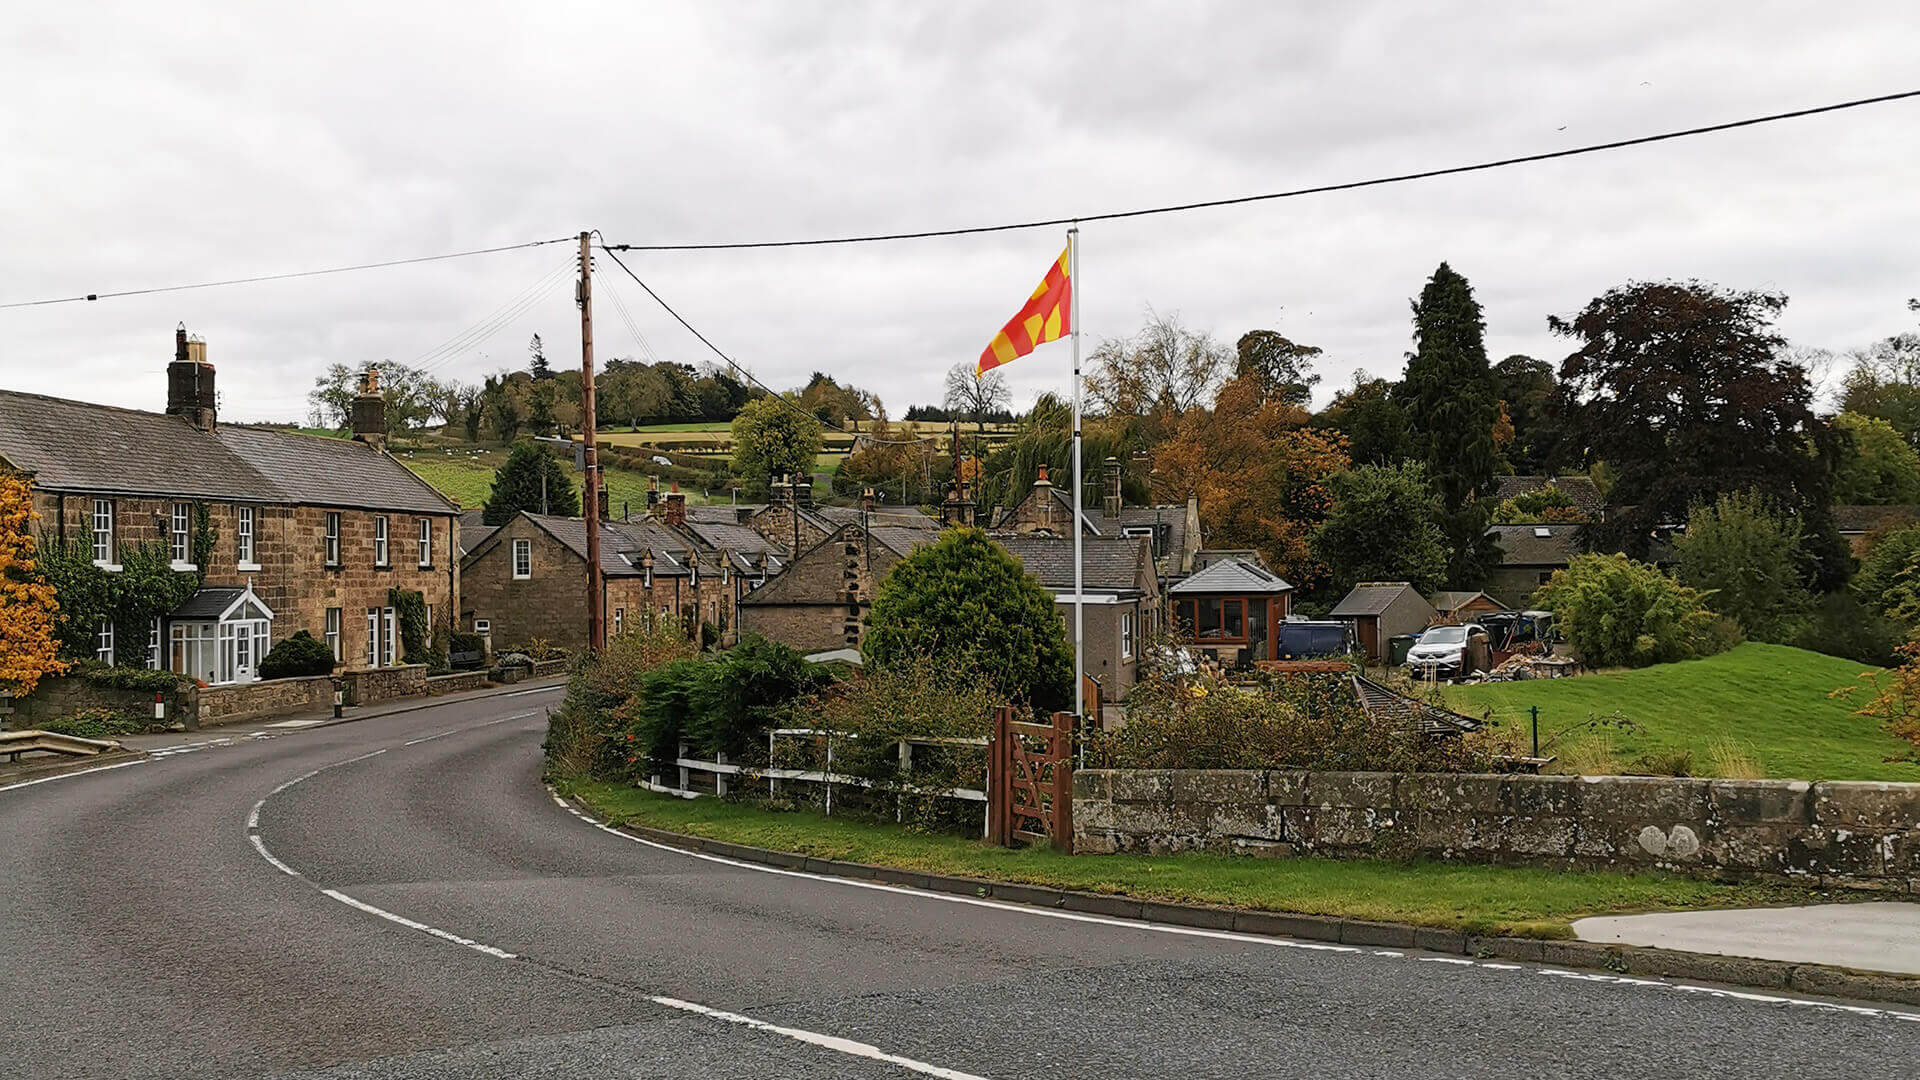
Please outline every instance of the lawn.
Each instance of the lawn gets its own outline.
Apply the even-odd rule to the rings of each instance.
[[[1851,715],[1857,706],[1827,697],[1836,688],[1851,684],[1868,668],[1856,662],[1783,646],[1749,643],[1706,659],[1570,678],[1444,688],[1449,705],[1476,716],[1491,708],[1495,717],[1525,729],[1528,706],[1539,706],[1542,740],[1593,715],[1620,714],[1638,725],[1638,731],[1609,730],[1602,736],[1574,735],[1545,751],[1573,761],[1592,758],[1596,737],[1610,741],[1613,756],[1624,766],[1644,754],[1691,753],[1695,775],[1714,775],[1715,754],[1730,747],[1750,758],[1767,777],[1815,780],[1834,779],[1920,781],[1920,765],[1886,760],[1910,747],[1884,733],[1877,721]]]
[[[561,785],[563,792],[582,799],[603,819],[819,857],[992,880],[1171,901],[1399,922],[1479,933],[1507,933],[1550,938],[1571,936],[1569,920],[1593,914],[1810,902],[1815,893],[1785,886],[1717,883],[1662,874],[1585,873],[1419,862],[1312,859],[1265,859],[1242,856],[1063,855],[1044,849],[1008,850],[963,837],[926,834],[801,811],[780,812],[708,798],[685,800],[612,783],[580,782]]]
[[[507,458],[505,450],[485,450],[477,453],[458,451],[450,455],[422,449],[410,454],[403,452],[395,456],[440,492],[467,509],[480,509],[489,494],[494,473]],[[603,470],[612,510],[617,517],[624,506],[632,513],[644,512],[650,477],[639,472],[608,466]],[[697,504],[708,501],[699,491],[687,491],[688,502]],[[723,500],[729,496],[721,491],[714,498]],[[668,490],[672,485],[663,482],[661,490]],[[579,479],[574,477],[575,491],[579,490]]]

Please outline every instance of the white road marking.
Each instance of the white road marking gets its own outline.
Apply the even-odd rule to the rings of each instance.
[[[566,684],[558,684],[551,686],[534,688],[506,693],[496,696],[505,697],[513,697],[564,690]]]
[[[451,729],[404,742],[403,747],[412,746],[431,741],[450,735],[462,732],[475,730],[516,719],[521,719],[538,715],[534,712],[523,712],[483,723],[467,727]]]
[[[623,832],[592,818],[548,788],[555,804],[594,828],[629,841],[674,854],[763,873],[818,881],[847,887],[874,890],[922,899],[998,909],[1032,916],[1135,929],[1170,934],[1314,951],[1361,953],[1369,951],[1351,947],[1178,926],[1138,920],[1093,915],[983,899],[768,866],[680,848]],[[1614,985],[1654,987],[1771,1004],[1786,1004],[1880,1018],[1920,1021],[1920,1014],[1807,999],[1760,994],[1657,980],[1546,968],[1527,969],[1524,965],[1440,956],[1413,958],[1421,961],[1452,964],[1496,971],[1533,971],[1539,974]],[[1376,956],[1405,956],[1386,950],[1372,950]]]
[[[146,762],[142,759],[59,774],[32,780],[18,782],[0,787],[0,792],[4,792],[59,780],[138,765]]]
[[[503,961],[520,960],[517,954],[372,905],[341,891],[317,885],[273,854],[266,846],[260,834],[260,814],[268,799],[325,771],[371,758],[387,751],[383,749],[325,765],[280,784],[250,808],[246,821],[247,837],[259,855],[272,866],[291,877],[313,884],[317,891],[332,900],[390,922]],[[871,1045],[846,1038],[781,1025],[671,997],[655,995],[641,995],[650,1003],[783,1037],[850,1056],[894,1065],[919,1074],[950,1080],[986,1080],[975,1074],[949,1069],[888,1052]],[[471,730],[535,714],[523,713],[456,730]],[[409,746],[456,732],[448,731],[402,744]],[[555,794],[556,803],[566,806]]]
[[[265,726],[272,728],[301,728],[315,726],[327,723],[326,719],[295,719],[271,723]]]
[[[985,1080],[978,1075],[940,1067],[883,1051],[871,1045],[844,1038],[774,1024],[735,1013],[718,1010],[683,1000],[661,996],[652,996],[647,999],[653,1003],[774,1034],[848,1055],[900,1066],[914,1072],[950,1080]]]

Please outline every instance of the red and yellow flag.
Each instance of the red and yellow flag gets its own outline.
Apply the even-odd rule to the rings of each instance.
[[[1027,302],[992,340],[979,359],[976,371],[977,376],[1029,353],[1038,345],[1060,339],[1071,332],[1071,304],[1070,245],[1050,268]]]

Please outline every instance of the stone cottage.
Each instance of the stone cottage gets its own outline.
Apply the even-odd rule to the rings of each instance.
[[[95,628],[95,657],[108,662],[166,668],[214,685],[250,682],[270,645],[304,629],[329,644],[340,669],[383,668],[401,663],[398,620],[388,593],[393,587],[422,593],[433,625],[447,625],[460,605],[457,508],[384,451],[386,412],[371,372],[353,406],[353,439],[315,437],[275,428],[218,423],[214,367],[183,327],[177,332],[164,412],[148,412],[0,390],[0,467],[29,476],[42,540],[90,546],[95,567],[114,574],[130,545],[158,543],[171,554],[174,571],[202,576],[202,589],[177,610],[141,628],[104,621]],[[193,538],[203,509],[217,538],[203,566],[194,562]]]

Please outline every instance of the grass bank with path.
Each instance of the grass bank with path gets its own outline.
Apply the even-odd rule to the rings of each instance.
[[[1913,748],[1887,734],[1876,720],[1852,715],[1861,703],[1830,698],[1833,689],[1856,683],[1862,671],[1876,670],[1858,662],[1785,646],[1749,643],[1704,659],[1561,679],[1446,687],[1443,695],[1450,706],[1476,717],[1489,709],[1503,724],[1517,724],[1524,732],[1528,706],[1539,705],[1542,738],[1596,715],[1621,714],[1640,729],[1568,738],[1548,752],[1570,760],[1593,755],[1580,752],[1580,743],[1603,739],[1622,765],[1646,754],[1691,753],[1694,775],[1713,776],[1716,751],[1730,747],[1750,759],[1764,777],[1812,780],[1920,781],[1920,764],[1887,760]]]
[[[908,870],[1155,900],[1392,922],[1467,932],[1551,938],[1571,938],[1570,920],[1588,915],[1809,903],[1834,896],[1781,885],[1719,883],[1663,874],[1614,874],[1379,860],[1270,859],[1241,856],[1061,855],[1046,849],[1004,849],[959,836],[923,834],[889,826],[707,798],[687,800],[614,783],[570,780],[556,785],[562,793],[578,799],[603,820],[811,856]]]

